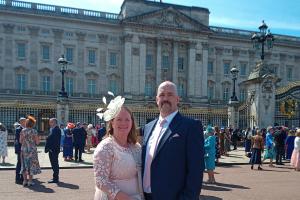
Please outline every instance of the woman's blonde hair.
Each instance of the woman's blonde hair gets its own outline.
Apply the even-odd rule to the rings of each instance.
[[[26,120],[25,124],[27,128],[33,128],[34,127],[36,123],[36,119],[32,116],[28,116]]]
[[[127,138],[127,142],[131,144],[136,144],[137,142],[137,131],[135,123],[134,117],[132,113],[128,107],[124,106],[121,107],[123,108],[130,114],[132,122],[132,126]],[[115,119],[113,119],[108,122],[108,126],[105,137],[107,137],[114,134],[114,131],[112,125],[112,121]]]

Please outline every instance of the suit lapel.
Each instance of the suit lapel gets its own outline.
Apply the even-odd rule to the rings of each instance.
[[[157,118],[156,120],[152,121],[152,124],[149,124],[149,128],[145,130],[147,131],[144,133],[144,137],[143,144],[146,146],[150,137],[152,134],[154,128],[158,120]]]
[[[155,152],[153,159],[154,159],[168,139],[174,132],[174,131],[176,128],[180,123],[182,117],[180,113],[178,112],[173,119],[165,133],[163,135],[160,141],[159,142],[158,146]]]

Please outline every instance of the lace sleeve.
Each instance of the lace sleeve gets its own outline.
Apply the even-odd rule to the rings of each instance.
[[[115,197],[120,190],[116,184],[110,180],[110,177],[114,154],[113,147],[111,141],[107,140],[108,141],[103,141],[101,142],[99,147],[95,150],[93,161],[94,159],[94,174],[95,178],[96,186],[97,187],[104,192],[111,198],[108,199],[115,199]]]

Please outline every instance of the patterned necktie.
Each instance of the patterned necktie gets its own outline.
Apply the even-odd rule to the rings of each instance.
[[[159,122],[159,130],[156,132],[160,132],[159,133],[156,138],[154,138],[149,150],[149,152],[145,165],[145,171],[143,183],[144,189],[146,189],[148,192],[150,189],[151,169],[151,165],[153,158],[153,156],[155,152],[158,145],[159,140],[161,137],[162,132],[164,124],[168,121],[164,119],[163,120]]]

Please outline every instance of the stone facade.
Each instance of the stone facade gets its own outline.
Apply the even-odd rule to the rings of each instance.
[[[249,39],[254,32],[209,26],[209,10],[205,8],[189,7],[143,0],[124,0],[120,14],[116,14],[46,5],[5,0],[6,4],[0,6],[0,95],[3,100],[22,98],[19,94],[27,95],[38,100],[55,100],[61,85],[61,75],[57,61],[63,53],[69,62],[66,78],[66,88],[73,101],[98,101],[109,89],[117,94],[125,95],[127,99],[133,102],[146,101],[153,101],[157,85],[164,80],[171,80],[176,83],[183,103],[201,107],[211,104],[226,105],[231,94],[232,84],[230,68],[235,65],[240,71],[237,90],[238,98],[246,99],[245,85],[239,83],[246,80],[250,72],[260,59],[259,52],[254,51]],[[300,67],[300,38],[289,36],[275,35],[276,40],[272,51],[267,54],[265,60],[281,80],[277,86],[282,86],[299,79]]]

